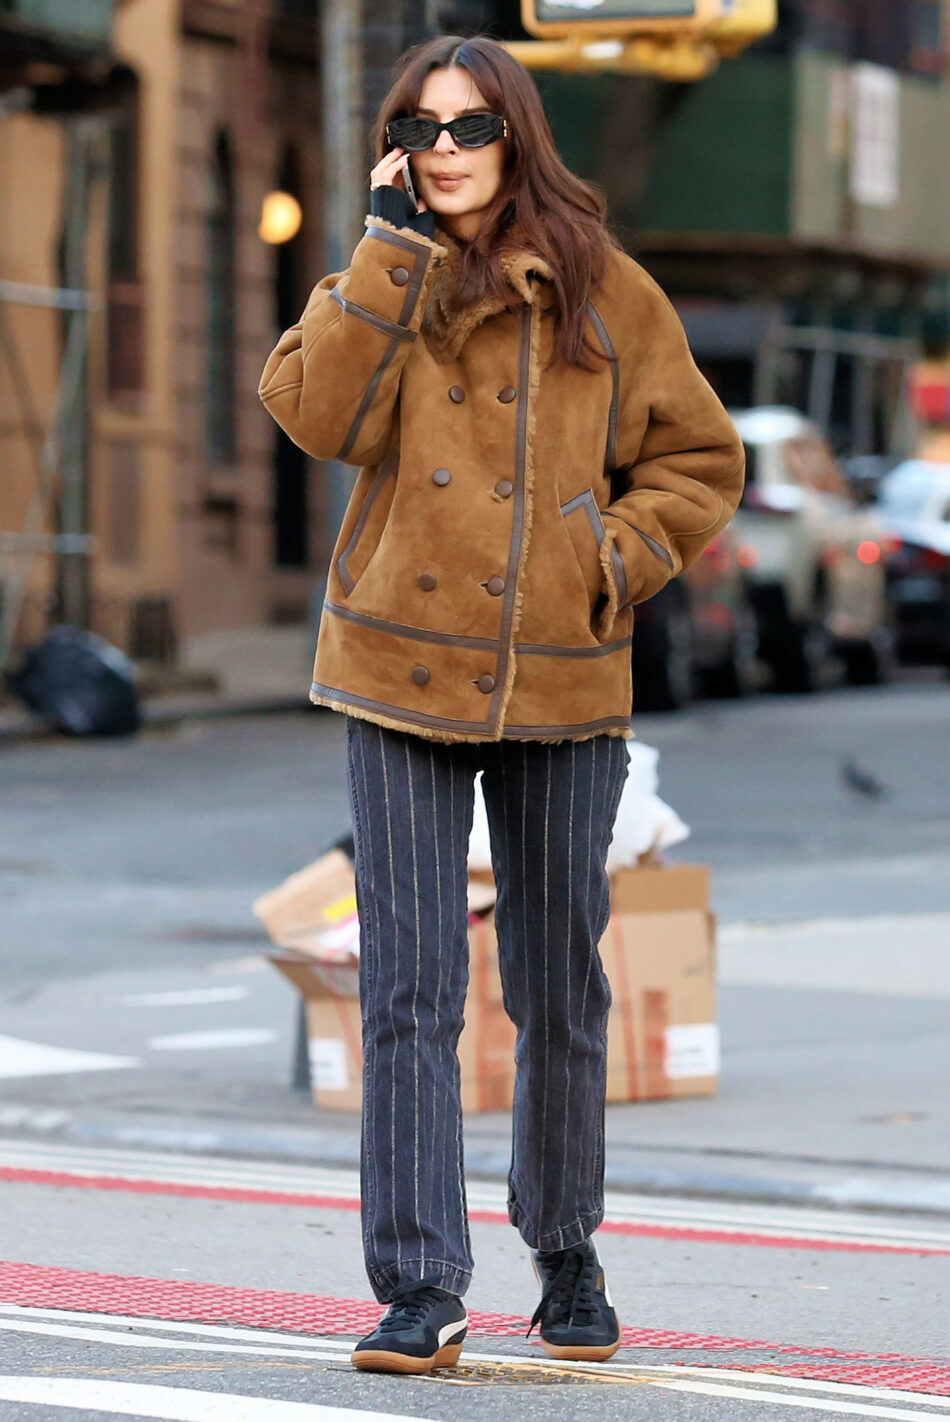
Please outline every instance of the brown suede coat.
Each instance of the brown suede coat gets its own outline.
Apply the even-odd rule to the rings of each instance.
[[[565,740],[606,733],[631,738],[633,608],[694,562],[737,509],[744,478],[743,446],[722,405],[692,359],[680,320],[667,297],[641,266],[620,251],[609,252],[605,277],[587,305],[592,338],[617,360],[592,373],[560,363],[550,368],[554,292],[549,265],[524,250],[506,260],[507,280],[521,298],[514,312],[489,299],[448,320],[445,305],[458,280],[459,247],[438,227],[435,241],[371,216],[347,271],[319,281],[299,322],[282,336],[264,369],[259,392],[268,410],[293,440],[312,456],[361,466],[334,550],[320,627],[311,700],[349,714],[440,741]]]

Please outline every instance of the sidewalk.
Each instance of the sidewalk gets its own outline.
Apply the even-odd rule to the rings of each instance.
[[[944,1084],[950,1072],[950,961],[941,950],[950,935],[950,913],[896,923],[894,918],[818,920],[787,924],[730,923],[720,927],[720,1012],[724,1049],[721,1091],[716,1097],[608,1105],[606,1180],[616,1190],[781,1204],[950,1214],[950,1120]],[[142,1148],[355,1168],[359,1162],[359,1115],[315,1110],[307,1094],[290,1088],[297,996],[256,954],[191,970],[157,969],[53,982],[5,1014],[5,1030],[18,1039],[125,1054],[127,1069],[8,1081],[0,1116],[0,1134],[102,1148]],[[465,1124],[466,1169],[473,1178],[505,1180],[510,1159],[511,1123],[508,1112],[469,1114]],[[142,1033],[180,1028],[186,1023],[239,1034],[270,1026],[271,1043],[235,1052],[154,1052]],[[97,1003],[140,1000],[147,986],[155,999],[172,986],[195,997],[228,983],[243,983],[243,997],[190,1017],[196,1008],[145,1008],[106,1018]],[[901,937],[901,981],[894,982],[894,941]]]
[[[308,692],[314,635],[308,627],[238,629],[194,639],[178,666],[141,668],[140,690],[144,727],[172,726],[185,720],[294,711],[309,708]],[[0,743],[37,741],[54,737],[59,733],[10,697],[0,700]]]

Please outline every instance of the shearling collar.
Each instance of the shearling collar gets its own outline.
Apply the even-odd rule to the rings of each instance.
[[[446,251],[436,271],[421,328],[428,347],[440,364],[455,359],[471,332],[487,318],[505,309],[505,303],[492,292],[456,313],[449,313],[449,303],[458,286],[461,267],[461,249],[453,237],[437,225],[435,239]],[[544,258],[524,248],[514,248],[502,255],[501,264],[508,283],[524,302],[539,304],[544,310],[554,305],[553,269]]]

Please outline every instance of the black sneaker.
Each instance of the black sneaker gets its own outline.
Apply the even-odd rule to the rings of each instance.
[[[374,1330],[359,1342],[351,1356],[352,1363],[360,1369],[413,1374],[425,1373],[436,1367],[449,1367],[457,1364],[467,1329],[467,1313],[460,1297],[440,1287],[429,1278],[401,1285],[395,1290],[387,1312]]]
[[[531,1259],[543,1293],[526,1336],[540,1323],[542,1345],[549,1356],[560,1359],[595,1361],[610,1358],[620,1348],[620,1329],[607,1286],[602,1265],[592,1239],[562,1251],[532,1251]]]

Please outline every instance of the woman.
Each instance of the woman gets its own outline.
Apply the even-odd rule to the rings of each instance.
[[[408,53],[379,116],[367,227],[347,270],[319,281],[298,324],[282,336],[263,373],[260,395],[277,422],[311,455],[361,466],[329,568],[311,700],[346,714],[347,770],[355,834],[364,1064],[361,1177],[364,1254],[373,1291],[390,1309],[352,1355],[356,1367],[414,1373],[457,1362],[468,1318],[462,1300],[473,1273],[464,1184],[457,1045],[467,983],[467,856],[476,772],[482,771],[497,891],[496,918],[505,1005],[518,1030],[508,1214],[527,1245],[543,1295],[532,1321],[552,1357],[606,1359],[619,1347],[620,1332],[592,1235],[603,1217],[606,1020],[611,997],[597,949],[610,912],[605,861],[629,758],[633,608],[694,562],[735,512],[745,475],[741,443],[724,409],[695,366],[674,308],[656,284],[607,234],[602,196],[561,164],[532,78],[497,42],[446,36]]]

